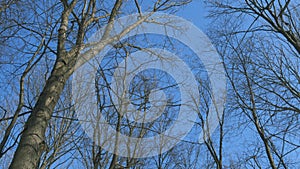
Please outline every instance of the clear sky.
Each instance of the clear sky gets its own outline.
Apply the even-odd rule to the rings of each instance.
[[[208,19],[204,17],[207,15],[207,9],[202,1],[198,0],[194,0],[178,12],[177,15],[184,18],[189,21],[193,23],[204,32],[206,32],[205,29],[207,29],[208,21]]]

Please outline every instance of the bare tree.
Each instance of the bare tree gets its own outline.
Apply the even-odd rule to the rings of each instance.
[[[231,165],[241,166],[255,168],[293,168],[300,165],[293,162],[295,156],[299,151],[299,142],[294,136],[298,137],[299,133],[294,130],[299,124],[299,47],[299,7],[299,3],[294,1],[278,1],[274,0],[266,1],[254,1],[250,0],[230,2],[214,1],[207,1],[211,6],[210,16],[213,18],[222,18],[222,20],[216,19],[215,22],[222,23],[223,27],[215,27],[211,33],[213,38],[218,45],[218,48],[223,58],[230,87],[231,100],[229,101],[235,115],[230,117],[239,121],[238,125],[233,125],[230,129],[237,133],[235,137],[241,136],[246,132],[250,136],[250,140],[256,144],[245,142],[245,154],[241,154],[235,161],[231,161]],[[235,150],[223,150],[229,152]],[[250,127],[252,131],[246,129]]]
[[[91,35],[96,29],[107,25],[105,32],[101,40],[97,43],[99,52],[108,44],[117,40],[125,34],[141,23],[146,20],[148,16],[142,14],[141,7],[145,5],[147,12],[168,11],[173,12],[177,7],[187,3],[190,1],[159,1],[148,4],[136,1],[132,2],[127,2],[120,0],[113,2],[96,1],[92,0],[88,1],[46,1],[38,3],[33,1],[30,3],[19,1],[7,1],[1,10],[1,23],[3,26],[3,32],[1,29],[1,35],[5,41],[4,45],[11,50],[6,54],[11,56],[11,60],[7,61],[12,71],[10,75],[14,74],[12,81],[8,86],[13,88],[17,83],[21,87],[16,87],[18,95],[18,103],[11,109],[15,109],[14,113],[7,109],[7,105],[2,106],[3,116],[1,122],[10,121],[5,128],[4,136],[1,140],[1,156],[5,154],[17,144],[18,145],[11,163],[10,168],[35,168],[39,167],[44,168],[49,167],[65,152],[72,150],[72,146],[68,150],[63,146],[68,143],[70,139],[75,139],[76,134],[71,130],[75,119],[73,119],[72,104],[65,101],[60,102],[68,97],[61,95],[65,88],[65,86],[73,72],[77,60],[81,57],[81,53],[88,44],[85,43],[87,37]],[[110,37],[111,28],[116,18],[126,13],[130,14],[132,11],[140,13],[140,20],[129,27],[125,28],[122,33],[113,37]],[[23,83],[30,79],[28,75],[37,66],[45,66],[44,72],[41,76],[43,80],[35,89],[30,90],[31,81],[25,84]],[[8,24],[3,22],[2,18],[8,19],[9,13],[13,17]],[[97,158],[96,151],[94,157],[94,162],[97,163]],[[21,132],[16,132],[16,126],[20,129]],[[127,3],[134,6],[125,7]],[[21,129],[24,122],[24,130]],[[34,94],[30,92],[36,90]],[[77,142],[72,145],[76,146]]]

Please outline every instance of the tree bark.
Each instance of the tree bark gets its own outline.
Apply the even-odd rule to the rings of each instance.
[[[45,143],[45,134],[49,120],[62,91],[66,82],[72,73],[71,65],[69,66],[60,61],[56,61],[54,68],[42,92],[39,97],[35,107],[32,112],[25,125],[19,145],[16,151],[12,162],[10,168],[13,169],[31,169],[38,168],[38,164],[42,153],[47,149],[47,145]]]
[[[45,133],[54,109],[64,88],[66,82],[74,71],[73,67],[75,66],[76,60],[79,54],[80,47],[83,40],[84,30],[83,32],[84,27],[79,27],[77,36],[76,45],[70,52],[66,52],[65,48],[66,34],[68,27],[69,16],[78,1],[74,0],[69,4],[65,1],[62,1],[64,9],[61,15],[61,24],[58,33],[57,58],[50,76],[46,82],[42,92],[38,98],[37,102],[33,110],[26,123],[18,146],[13,159],[9,168],[12,169],[33,169],[39,167],[39,161],[42,154],[47,148],[45,140]]]

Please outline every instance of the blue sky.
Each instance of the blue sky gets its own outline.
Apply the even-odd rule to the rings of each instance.
[[[189,21],[193,23],[204,32],[206,32],[205,29],[207,29],[208,21],[208,19],[204,17],[207,15],[207,9],[202,1],[198,0],[194,0],[182,9],[177,13],[175,14],[177,15],[184,18]]]

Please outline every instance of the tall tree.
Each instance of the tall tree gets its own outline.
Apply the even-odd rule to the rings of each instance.
[[[211,32],[213,37],[224,60],[224,65],[230,85],[229,90],[230,98],[233,98],[228,103],[239,115],[231,117],[234,119],[238,117],[239,125],[231,126],[231,130],[241,134],[247,131],[249,136],[255,135],[259,139],[249,139],[258,144],[248,143],[245,152],[245,156],[232,163],[233,166],[260,168],[294,168],[300,164],[291,162],[295,158],[295,154],[299,153],[299,140],[294,138],[299,136],[299,132],[295,132],[295,128],[299,127],[299,114],[300,106],[299,69],[300,40],[299,27],[299,2],[287,0],[274,0],[260,1],[256,0],[224,1],[213,0],[207,1],[211,8],[210,15],[217,23],[221,23],[222,27],[214,27]],[[243,123],[249,125],[253,132],[244,129]]]
[[[49,125],[55,109],[67,82],[74,71],[75,65],[86,45],[85,38],[92,34],[95,29],[107,25],[104,35],[97,43],[99,52],[107,45],[117,40],[148,18],[142,14],[141,7],[147,8],[147,12],[171,11],[182,5],[190,1],[171,1],[169,0],[152,2],[147,4],[136,1],[130,2],[119,0],[112,2],[89,0],[84,0],[80,1],[74,0],[70,1],[64,0],[59,1],[53,1],[35,2],[27,3],[20,1],[12,1],[8,3],[1,8],[1,16],[8,17],[10,13],[14,15],[10,25],[3,22],[1,24],[5,27],[2,32],[8,35],[4,37],[7,42],[6,47],[11,46],[20,55],[27,55],[24,59],[18,58],[17,60],[24,63],[20,66],[20,70],[24,70],[20,80],[19,97],[19,104],[7,128],[1,143],[1,153],[7,152],[4,148],[9,138],[13,137],[12,128],[16,126],[17,118],[21,116],[27,117],[28,113],[22,113],[22,109],[25,107],[29,109],[29,116],[24,125],[18,145],[11,163],[10,168],[38,168],[43,153],[49,151],[49,147],[46,144],[46,132]],[[40,92],[31,103],[34,105],[29,106],[24,103],[24,81],[30,71],[46,57],[50,58],[51,62],[47,68],[51,69],[51,73],[44,72],[46,80]],[[140,20],[123,30],[121,34],[111,37],[110,34],[115,19],[128,12],[128,13],[137,12],[141,14]],[[29,53],[33,53],[26,63],[23,61],[27,59]],[[23,49],[16,45],[18,43],[23,44]],[[25,64],[26,68],[22,68]],[[53,159],[49,158],[51,162]]]

